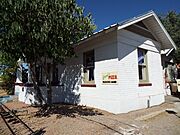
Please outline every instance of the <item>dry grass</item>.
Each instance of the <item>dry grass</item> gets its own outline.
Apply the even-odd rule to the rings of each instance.
[[[8,95],[6,91],[4,89],[0,88],[0,96],[3,96]]]

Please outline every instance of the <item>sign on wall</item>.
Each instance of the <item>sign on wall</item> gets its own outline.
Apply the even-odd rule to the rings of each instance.
[[[117,72],[105,72],[107,73],[102,73],[102,83],[105,84],[117,84],[118,75]]]

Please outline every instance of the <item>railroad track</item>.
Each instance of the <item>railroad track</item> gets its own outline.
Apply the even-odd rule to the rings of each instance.
[[[3,120],[10,131],[12,135],[41,135],[44,133],[40,130],[34,131],[25,123],[12,111],[6,106],[4,104],[0,103],[0,114]]]

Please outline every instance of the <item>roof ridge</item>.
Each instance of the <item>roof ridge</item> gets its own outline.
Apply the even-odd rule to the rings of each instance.
[[[154,14],[156,13],[152,10],[149,11],[145,13],[143,13],[133,17],[134,18],[130,18],[120,22],[117,24],[121,25],[131,22],[144,16],[147,16],[149,14]]]

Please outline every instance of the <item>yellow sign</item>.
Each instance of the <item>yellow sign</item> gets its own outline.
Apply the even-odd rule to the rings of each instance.
[[[117,84],[118,75],[117,72],[108,72],[106,73],[102,73],[102,83],[105,84]]]

